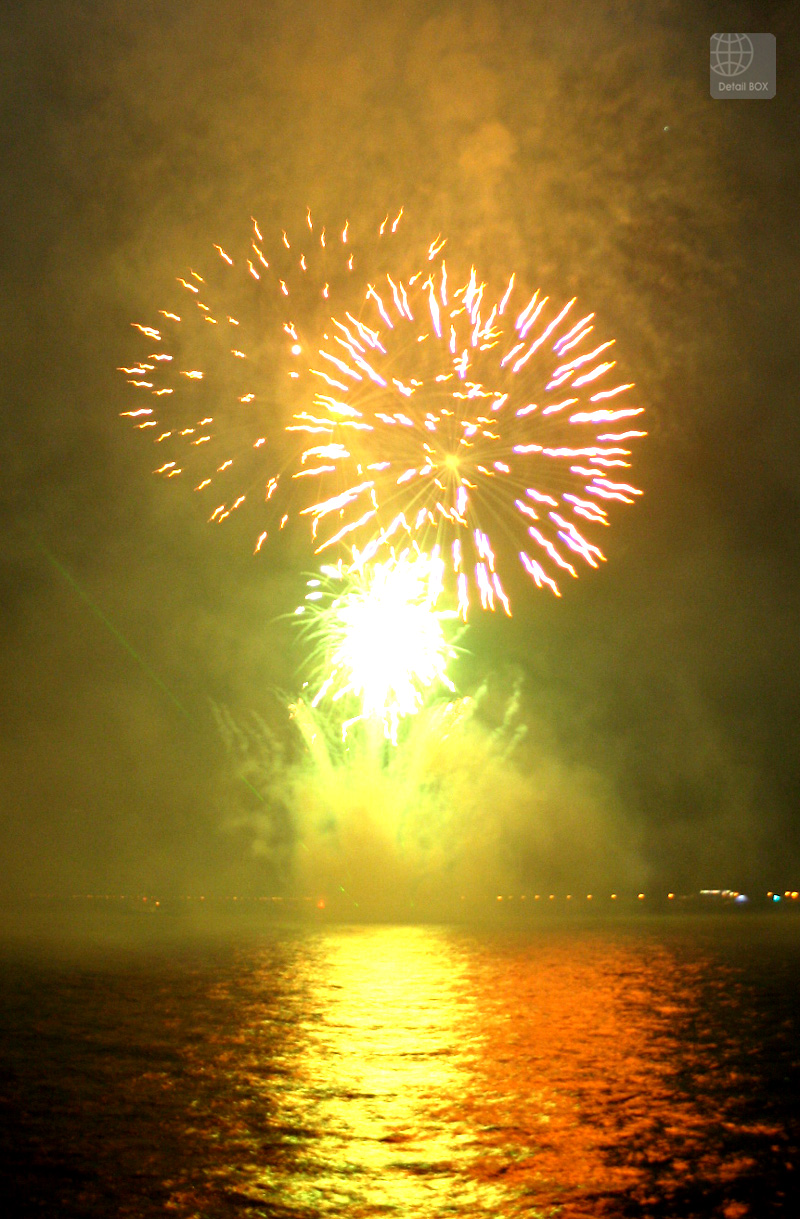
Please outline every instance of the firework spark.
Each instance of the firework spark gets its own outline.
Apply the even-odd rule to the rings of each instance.
[[[321,578],[311,578],[304,605],[299,608],[314,652],[319,681],[309,705],[340,705],[343,740],[354,723],[372,722],[380,725],[385,738],[396,745],[400,721],[418,712],[426,699],[440,687],[453,694],[455,689],[445,669],[455,653],[446,635],[446,624],[457,616],[455,612],[436,608],[442,591],[444,565],[438,555],[404,553],[362,567],[323,567]]]

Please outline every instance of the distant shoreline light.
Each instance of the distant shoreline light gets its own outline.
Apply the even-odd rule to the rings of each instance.
[[[495,896],[460,894],[460,902],[485,903],[538,903],[542,902],[585,903],[597,908],[606,902],[629,904],[633,907],[661,905],[740,905],[764,902],[768,905],[800,903],[800,890],[768,891],[763,895],[750,895],[734,889],[702,889],[681,894],[674,891],[590,893],[502,893]],[[42,892],[28,892],[26,900],[38,902],[116,902],[159,908],[165,903],[221,903],[302,905],[313,903],[323,910],[329,898],[322,894],[295,896],[285,894],[235,895],[177,894],[146,894],[74,893],[70,895]]]

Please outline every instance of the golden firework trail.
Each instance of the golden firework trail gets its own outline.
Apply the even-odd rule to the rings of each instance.
[[[297,239],[281,229],[269,237],[254,217],[247,245],[234,250],[213,242],[201,266],[188,268],[174,279],[172,298],[151,324],[131,323],[146,353],[118,367],[136,393],[137,403],[122,413],[159,448],[154,473],[166,479],[183,478],[200,495],[209,521],[220,524],[247,506],[269,504],[268,520],[279,530],[289,520],[281,485],[296,453],[284,424],[306,399],[304,354],[315,349],[330,314],[330,298],[357,299],[353,285],[359,273],[386,263],[402,217],[402,208],[359,241],[347,221],[333,232],[315,223],[309,210]],[[258,552],[267,540],[268,530],[262,528],[254,546]]]

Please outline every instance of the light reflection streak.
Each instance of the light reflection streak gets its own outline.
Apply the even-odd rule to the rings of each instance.
[[[314,1010],[298,1020],[301,1039],[285,1067],[292,1081],[277,1099],[276,1119],[288,1129],[309,1131],[289,1174],[284,1166],[250,1170],[248,1195],[254,1201],[276,1200],[299,1209],[314,1204],[314,1214],[395,1215],[437,1216],[452,1208],[457,1198],[459,1213],[500,1213],[505,1191],[472,1181],[469,1170],[475,1136],[466,1123],[451,1120],[449,1097],[462,1096],[472,1087],[471,1064],[475,1051],[470,1039],[468,1016],[471,1003],[458,950],[438,930],[422,927],[350,927],[329,932],[318,944],[309,979],[313,988]]]

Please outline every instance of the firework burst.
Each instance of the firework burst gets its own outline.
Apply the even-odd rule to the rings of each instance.
[[[446,625],[458,615],[438,608],[445,565],[437,555],[405,553],[366,565],[346,568],[341,564],[323,567],[321,577],[310,579],[304,605],[299,610],[313,653],[317,690],[310,696],[310,707],[329,706],[338,708],[343,740],[354,723],[365,722],[379,724],[385,738],[396,745],[399,725],[404,718],[415,714],[437,689],[453,694],[454,687],[446,672],[447,662],[455,656]]]
[[[475,274],[457,280],[439,258],[445,242],[438,238],[416,252],[396,238],[401,215],[384,221],[359,244],[347,223],[333,234],[315,225],[309,212],[301,241],[283,232],[268,243],[255,219],[248,247],[240,251],[213,245],[209,267],[177,277],[178,304],[160,311],[158,325],[135,324],[148,355],[121,368],[142,403],[123,413],[154,440],[160,457],[154,471],[168,480],[183,475],[203,500],[209,520],[220,524],[249,504],[269,505],[258,523],[255,551],[294,515],[309,521],[316,552],[333,555],[345,545],[361,566],[406,544],[446,560],[447,581],[464,620],[476,595],[483,609],[510,608],[504,573],[515,556],[536,585],[560,596],[559,579],[605,560],[597,541],[615,503],[631,503],[642,493],[628,481],[632,442],[646,435],[637,425],[642,411],[612,356],[613,340],[600,341],[575,300],[555,306],[539,290],[528,296],[511,280],[494,296]]]
[[[163,478],[186,481],[199,494],[210,522],[221,523],[248,506],[270,504],[259,522],[286,525],[293,497],[281,485],[296,456],[296,439],[284,429],[286,421],[310,402],[308,353],[318,349],[318,338],[329,322],[332,299],[343,309],[360,306],[360,282],[398,256],[392,245],[402,218],[402,211],[360,239],[347,221],[333,232],[315,224],[309,211],[298,235],[265,232],[254,217],[248,242],[241,248],[210,243],[205,258],[176,276],[170,300],[148,323],[131,323],[144,353],[118,368],[136,392],[137,403],[122,414],[155,443],[157,456],[154,473]],[[262,527],[255,546],[258,551],[268,535]]]
[[[641,492],[619,476],[630,464],[629,442],[646,434],[630,425],[644,410],[628,397],[633,385],[619,380],[610,351],[614,341],[598,342],[593,333],[593,314],[581,315],[574,300],[555,309],[539,291],[520,301],[513,275],[500,296],[492,301],[473,270],[468,281],[454,287],[443,262],[404,281],[387,275],[380,285],[368,285],[361,315],[332,316],[311,371],[318,383],[312,410],[299,413],[289,427],[309,437],[296,478],[314,476],[319,486],[318,498],[301,512],[311,517],[318,552],[347,540],[365,561],[406,536],[421,548],[445,553],[457,587],[459,611],[465,619],[474,588],[484,609],[510,608],[492,535],[497,531],[526,537],[518,558],[535,583],[559,595],[558,576],[576,576],[578,560],[596,568],[605,556],[584,534],[586,527],[606,527],[611,502],[631,503]]]

